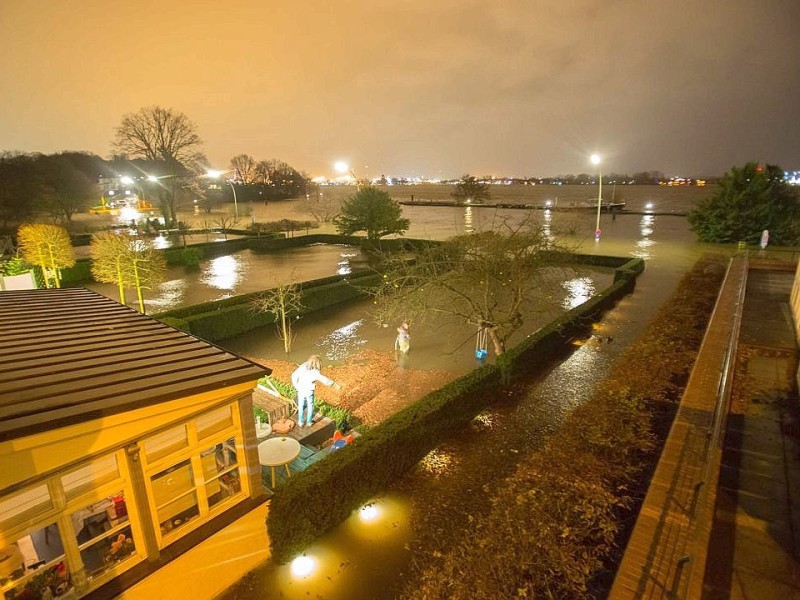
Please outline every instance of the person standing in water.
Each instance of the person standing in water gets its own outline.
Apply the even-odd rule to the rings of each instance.
[[[395,341],[395,351],[399,350],[400,352],[404,354],[408,353],[410,346],[410,335],[408,323],[404,322],[397,329],[398,333],[397,337]]]

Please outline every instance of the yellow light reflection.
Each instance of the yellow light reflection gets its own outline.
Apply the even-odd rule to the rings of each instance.
[[[291,571],[294,576],[300,578],[308,577],[315,569],[316,565],[316,561],[308,556],[299,556],[292,561],[291,566]]]
[[[562,305],[567,311],[576,307],[590,299],[595,292],[595,284],[592,278],[588,277],[577,277],[563,283],[562,285],[568,291],[567,297],[563,300]]]
[[[437,477],[444,475],[452,468],[457,459],[450,453],[438,449],[434,449],[425,456],[419,463],[421,468],[425,471]]]
[[[204,271],[201,277],[202,281],[208,285],[215,288],[225,290],[233,290],[240,279],[240,262],[235,256],[229,255],[213,258]]]
[[[465,207],[464,212],[464,228],[466,233],[470,233],[474,232],[473,213],[472,207]]]
[[[359,511],[359,516],[362,521],[367,522],[373,522],[380,516],[380,512],[377,506],[374,503],[363,506]]]
[[[319,340],[318,345],[326,348],[325,355],[329,360],[340,360],[347,357],[353,352],[366,343],[366,340],[359,334],[359,330],[364,321],[360,319],[333,331]]]

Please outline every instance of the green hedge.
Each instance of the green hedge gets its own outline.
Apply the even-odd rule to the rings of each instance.
[[[438,441],[470,421],[486,404],[489,390],[499,383],[499,369],[488,365],[467,374],[416,402],[360,436],[357,442],[292,477],[291,484],[280,489],[272,499],[267,519],[272,555],[278,563],[284,562],[307,546],[320,535],[346,519],[354,509],[373,498],[422,459]]]
[[[256,312],[252,305],[252,299],[263,291],[228,299],[155,315],[159,320],[176,319],[186,324],[186,331],[210,342],[220,341],[274,323],[277,317],[271,313]],[[357,278],[337,276],[303,284],[301,288],[301,302],[304,314],[363,296],[366,288],[379,284],[380,278],[377,274],[367,272]]]
[[[607,260],[590,263],[599,266],[611,266],[612,261],[622,265],[615,269],[614,284],[540,329],[515,346],[498,357],[496,363],[501,371],[503,384],[507,384],[525,373],[533,371],[568,350],[572,339],[589,331],[593,322],[604,312],[610,309],[620,299],[634,290],[636,277],[644,270],[644,262],[641,258],[628,261],[614,257],[599,257]]]
[[[91,259],[78,259],[73,267],[69,267],[61,270],[62,284],[68,284],[79,283],[88,281],[92,281],[91,268]]]

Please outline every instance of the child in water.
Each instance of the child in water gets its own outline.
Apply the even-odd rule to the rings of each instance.
[[[398,334],[395,343],[395,350],[398,350],[404,354],[408,352],[410,348],[410,338],[409,327],[407,323],[403,322],[400,327],[397,328]]]

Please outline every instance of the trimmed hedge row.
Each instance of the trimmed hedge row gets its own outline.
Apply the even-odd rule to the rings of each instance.
[[[438,442],[470,420],[488,404],[490,394],[483,393],[489,388],[511,380],[568,348],[574,335],[590,328],[590,319],[611,308],[616,301],[634,289],[636,275],[643,270],[644,261],[637,259],[631,261],[610,257],[624,272],[619,281],[599,295],[571,311],[502,355],[496,365],[487,365],[455,380],[444,387],[425,396],[417,402],[368,431],[344,452],[339,452],[301,472],[275,494],[268,512],[267,520],[272,556],[279,562],[284,562],[306,547],[320,535],[342,522],[357,508],[383,490],[426,455]]]
[[[62,269],[61,272],[62,283],[67,284],[73,284],[92,280],[91,269],[91,259],[77,259],[74,266]]]
[[[165,317],[184,319],[194,315],[217,312],[225,308],[241,305],[249,305],[255,297],[264,292],[251,292],[253,293],[239,295],[221,300],[206,302],[178,308],[153,315],[162,321]],[[350,281],[359,287],[365,287],[360,283],[363,278],[375,277],[375,273],[367,269],[358,269],[347,275],[335,275],[304,282],[300,284],[301,290],[346,281]]]
[[[211,342],[222,340],[274,323],[277,319],[275,314],[254,311],[251,300],[261,292],[257,292],[217,302],[196,305],[185,311],[176,310],[154,316],[165,323]],[[309,282],[301,287],[302,315],[311,312],[363,296],[366,288],[376,285],[380,280],[380,276],[373,273],[366,273],[356,278],[345,278],[338,276]],[[205,310],[196,310],[199,305]]]
[[[283,487],[272,499],[267,519],[272,554],[276,561],[284,562],[307,546],[321,534],[346,519],[354,509],[371,499],[417,463],[429,452],[433,443],[474,418],[486,404],[487,391],[497,385],[500,371],[491,364],[464,375],[399,412],[359,437],[357,443],[349,446],[346,452],[339,452],[292,477],[291,484]]]
[[[615,271],[614,283],[600,293],[540,329],[515,346],[499,356],[496,362],[501,371],[503,384],[508,384],[525,373],[530,372],[551,361],[567,349],[571,339],[590,330],[592,324],[600,314],[608,310],[622,297],[632,292],[635,285],[636,278],[644,269],[644,259],[637,258],[623,263]],[[603,266],[610,266],[607,261]]]

